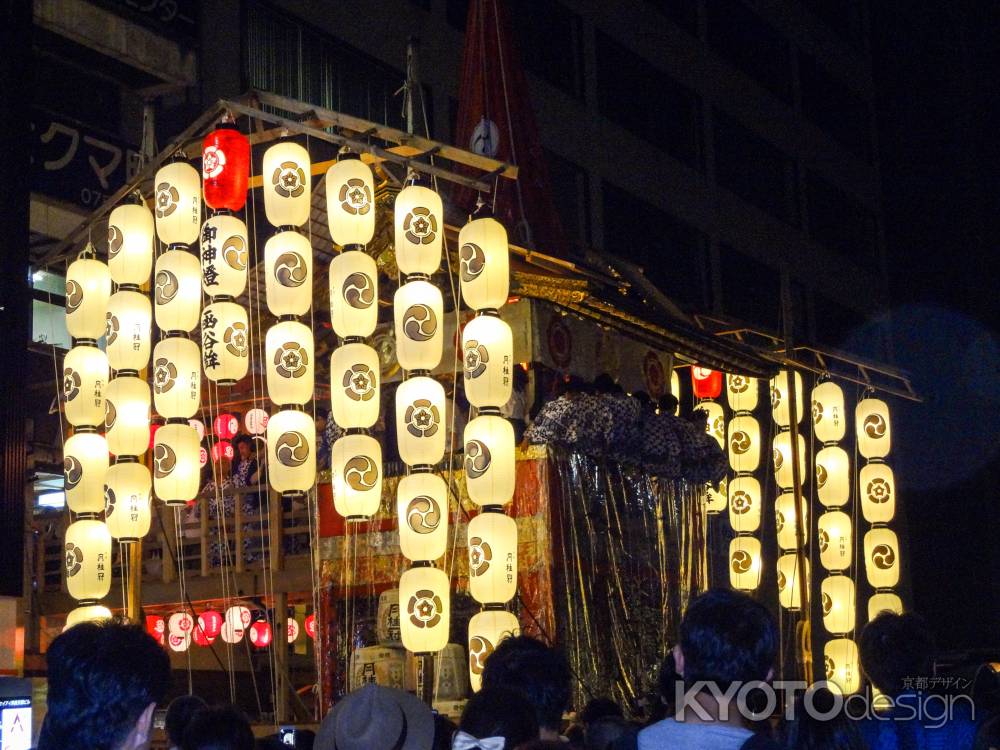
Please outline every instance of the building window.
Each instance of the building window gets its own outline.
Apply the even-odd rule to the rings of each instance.
[[[575,246],[581,247],[589,245],[591,228],[590,220],[589,178],[586,169],[548,150],[544,151],[549,171],[554,203],[567,239]]]
[[[698,36],[698,7],[697,0],[646,0],[647,4],[655,8],[678,26],[694,36]]]
[[[57,347],[63,349],[70,349],[72,342],[66,326],[65,289],[65,277],[49,271],[37,270],[31,275],[32,289],[32,341]]]
[[[872,267],[877,263],[877,226],[874,214],[853,198],[809,169],[806,179],[806,201],[808,209],[808,223],[810,236],[821,244],[846,256],[863,266]]]
[[[703,168],[701,124],[701,99],[695,92],[676,82],[649,62],[617,43],[604,33],[596,31],[597,91],[599,109],[603,115],[660,149],[688,165],[699,170]]]
[[[707,42],[715,52],[785,102],[792,103],[792,74],[789,42],[740,0],[706,0],[707,26]]]
[[[754,258],[723,243],[720,247],[720,278],[722,290],[722,309],[725,315],[748,324],[762,327],[776,333],[781,332],[781,283],[779,271]]]
[[[775,217],[795,226],[799,224],[797,201],[796,176],[797,171],[795,161],[770,143],[718,110],[713,110],[715,169],[718,184]]]
[[[870,162],[873,154],[871,113],[868,103],[842,83],[834,79],[811,55],[799,53],[799,72],[803,112],[810,120],[859,157]]]
[[[801,0],[802,4],[819,19],[845,40],[857,49],[862,50],[865,46],[864,15],[860,0]]]

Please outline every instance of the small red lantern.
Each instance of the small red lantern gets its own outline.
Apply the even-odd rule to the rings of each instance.
[[[693,390],[695,398],[702,399],[706,398],[711,399],[717,398],[721,394],[722,386],[722,373],[717,371],[706,368],[694,366],[691,370]]]
[[[165,642],[164,638],[166,630],[166,621],[162,616],[156,615],[147,615],[145,619],[147,633],[163,646]]]
[[[249,141],[238,129],[234,123],[223,121],[203,141],[202,170],[205,203],[214,210],[240,211],[245,205],[247,196],[250,154]]]
[[[221,414],[214,419],[213,426],[214,434],[218,437],[224,440],[231,440],[236,434],[239,427],[239,421],[233,414]]]
[[[218,462],[224,458],[230,460],[234,457],[234,450],[230,442],[223,440],[215,443],[212,447],[212,457],[215,462]]]
[[[308,635],[315,640],[317,636],[317,632],[315,614],[310,614],[305,618],[304,625],[305,630]]]
[[[154,447],[154,437],[156,432],[162,425],[155,423],[151,423],[149,427],[149,448],[151,451]]]
[[[211,646],[214,641],[214,638],[209,638],[200,625],[194,628],[192,636],[192,639],[195,644],[199,646],[206,647]]]
[[[258,648],[265,648],[270,645],[272,638],[272,630],[270,624],[266,621],[261,620],[253,623],[250,628],[250,637],[252,644]]]
[[[209,639],[213,640],[220,634],[223,621],[222,615],[215,610],[209,609],[202,613],[198,618],[198,624],[200,628]]]

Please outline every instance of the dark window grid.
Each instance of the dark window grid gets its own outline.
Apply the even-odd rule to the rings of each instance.
[[[757,324],[776,332],[780,330],[781,318],[781,288],[780,271],[726,244],[721,244],[720,249],[720,271],[722,291],[722,306],[724,313],[738,320],[753,324]]]
[[[706,0],[707,34],[707,43],[714,52],[760,84],[784,102],[791,104],[793,100],[793,82],[791,48],[790,42],[740,0]]]
[[[580,247],[589,244],[591,235],[590,214],[589,176],[584,168],[546,149],[545,156],[547,160],[555,205],[569,240]]]
[[[678,26],[694,36],[698,36],[698,5],[697,0],[646,0],[647,4],[653,7]]]
[[[857,200],[809,169],[806,174],[806,201],[809,236],[826,247],[850,258],[866,268],[877,266],[877,221],[875,215]]]
[[[802,109],[806,117],[857,156],[869,162],[873,159],[873,150],[872,114],[869,102],[859,95],[851,91],[847,85],[835,79],[813,56],[800,52],[798,56],[798,63]]]

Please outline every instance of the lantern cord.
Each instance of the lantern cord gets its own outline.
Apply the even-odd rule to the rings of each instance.
[[[127,604],[126,593],[128,589],[128,579],[129,567],[128,562],[125,557],[125,545],[120,541],[118,542],[119,552],[119,558],[121,569],[121,580],[122,608],[123,614],[127,612]]]
[[[182,608],[190,603],[187,596],[183,522],[180,513],[180,508],[176,506],[173,508],[177,548],[178,578]],[[193,679],[191,645],[190,641],[186,650],[189,694],[193,694]],[[193,628],[197,621],[197,616],[191,606],[192,628],[192,638],[193,636]]]

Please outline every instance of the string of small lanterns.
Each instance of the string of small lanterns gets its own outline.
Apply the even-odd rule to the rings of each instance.
[[[728,374],[726,378],[726,399],[734,415],[729,422],[727,452],[730,467],[734,474],[728,485],[729,522],[737,535],[729,542],[730,583],[736,590],[755,591],[760,585],[762,566],[761,542],[757,534],[761,525],[763,496],[760,481],[754,476],[760,465],[762,442],[760,424],[753,414],[759,402],[759,384],[757,380],[746,376]]]

